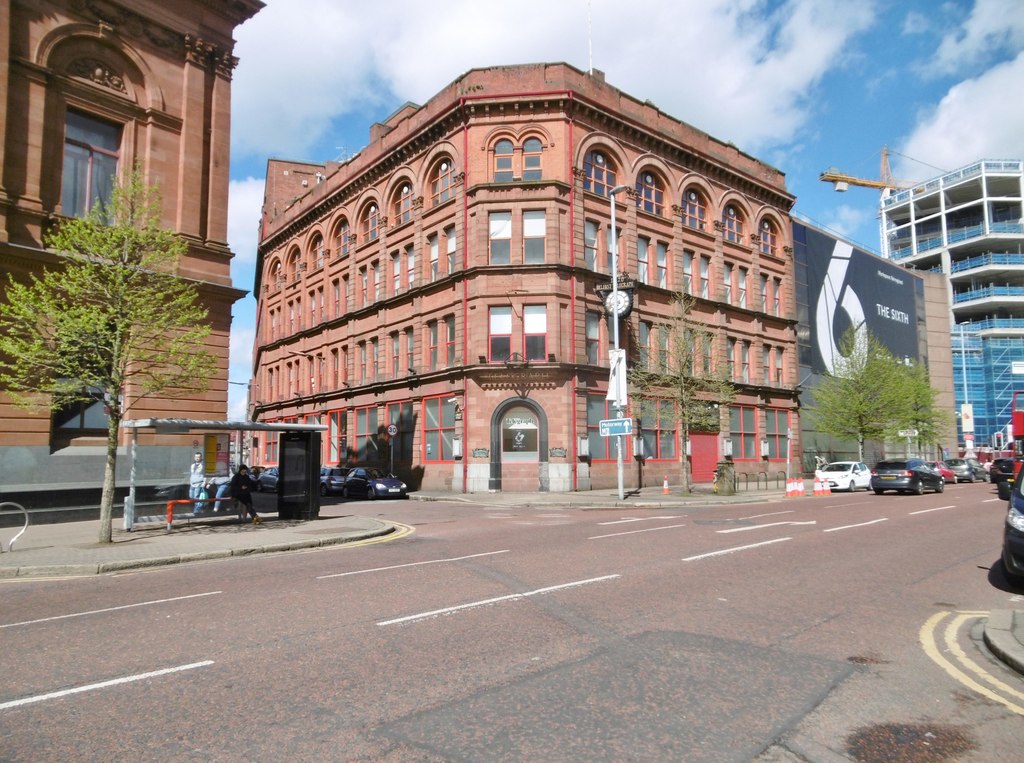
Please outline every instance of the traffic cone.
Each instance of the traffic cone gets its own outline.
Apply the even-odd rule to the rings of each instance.
[[[822,482],[816,475],[814,479],[813,492],[813,496],[819,496],[823,495],[822,486]]]
[[[669,490],[668,476],[664,476],[662,494],[668,495],[670,491]]]
[[[826,496],[830,496],[832,493],[828,479],[822,479],[822,495]]]
[[[789,478],[786,483],[786,497],[789,498],[796,497],[795,479]]]
[[[797,482],[797,497],[805,497],[805,483],[803,478],[798,478],[796,482]]]

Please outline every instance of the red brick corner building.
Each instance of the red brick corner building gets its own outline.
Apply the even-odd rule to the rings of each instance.
[[[687,445],[671,404],[660,406],[656,420],[642,420],[632,399],[633,435],[625,439],[625,485],[680,483],[685,458],[695,481],[710,481],[715,464],[729,453],[739,474],[776,476],[799,459],[799,449],[786,438],[799,431],[790,195],[781,172],[605,83],[600,72],[585,73],[563,63],[472,69],[422,106],[408,104],[370,132],[370,145],[346,162],[320,165],[273,160],[268,165],[257,276],[258,324],[250,405],[253,420],[327,423],[322,455],[324,464],[371,463],[390,469],[419,489],[457,491],[568,491],[609,488],[617,484],[615,438],[600,436],[599,421],[616,417],[607,396],[613,329],[600,292],[611,284],[611,190],[617,187],[618,271],[634,284],[632,309],[620,322],[620,343],[631,366],[663,362],[678,291],[697,297],[693,316],[714,332],[705,362],[727,368],[739,391],[733,405],[720,412],[720,431],[691,433]],[[280,455],[272,435],[257,442],[258,463],[274,464]]]

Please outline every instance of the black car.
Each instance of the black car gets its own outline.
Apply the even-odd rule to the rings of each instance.
[[[1002,554],[1003,567],[1008,580],[1012,583],[1019,585],[1024,585],[1024,495],[1022,489],[1024,480],[1016,480],[1010,493],[1005,521]]]
[[[872,471],[870,486],[874,493],[879,495],[890,489],[898,492],[922,494],[928,489],[938,493],[944,492],[945,480],[937,470],[931,467],[922,459],[911,458],[907,459],[879,461]]]
[[[361,497],[372,499],[388,497],[395,497],[406,498],[408,489],[406,483],[394,476],[372,467],[354,467],[348,473],[341,491],[344,498]]]
[[[1012,458],[1002,458],[993,460],[990,468],[989,475],[990,481],[996,484],[999,498],[1005,500],[1010,498],[1010,488],[1017,472],[1020,462]]]
[[[269,467],[262,470],[256,480],[256,489],[259,491],[278,491],[279,471],[277,467]]]
[[[350,469],[346,467],[330,466],[321,467],[320,478],[320,494],[323,496],[341,494]]]

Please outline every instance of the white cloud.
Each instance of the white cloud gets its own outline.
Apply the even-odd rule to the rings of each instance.
[[[229,186],[228,219],[228,243],[235,256],[233,263],[254,263],[256,259],[265,183],[265,179],[249,177],[241,180],[231,180]]]
[[[1019,0],[976,0],[969,16],[961,27],[955,27],[945,35],[927,68],[934,74],[955,74],[969,71],[978,64],[996,60],[1008,52],[1012,54],[1024,47],[1024,11]]]
[[[229,373],[229,405],[228,416],[229,420],[246,420],[248,388],[241,382],[250,378],[252,367],[252,350],[255,334],[252,326],[243,326],[233,325],[230,338]]]
[[[1016,96],[1024,79],[1024,53],[1020,53],[1014,60],[996,66],[977,78],[965,80],[951,88],[934,109],[923,114],[917,126],[903,144],[899,152],[906,156],[919,158],[936,167],[952,170],[980,159],[1024,159],[1024,100]],[[939,174],[933,168],[901,160],[894,168],[895,176],[911,180],[921,180]]]
[[[815,88],[827,72],[842,64],[847,42],[873,22],[874,3],[842,0],[788,0],[765,16],[765,3],[755,0],[709,0],[703,3],[681,3],[676,0],[647,0],[636,12],[613,0],[569,0],[545,5],[541,16],[514,0],[391,1],[386,23],[375,4],[337,4],[328,0],[270,0],[266,8],[237,30],[236,54],[242,59],[233,82],[233,145],[240,156],[265,155],[320,161],[333,156],[307,156],[343,117],[404,100],[422,103],[469,68],[543,61],[564,61],[585,71],[593,50],[593,66],[604,71],[609,83],[636,97],[650,100],[671,115],[748,151],[788,140],[807,122]]]

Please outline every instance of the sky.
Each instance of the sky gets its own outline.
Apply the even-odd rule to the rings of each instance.
[[[319,163],[351,157],[369,143],[369,128],[409,101],[420,105],[470,69],[523,63],[565,62],[582,70],[599,69],[611,85],[782,170],[796,202],[793,213],[872,252],[879,252],[878,190],[855,186],[840,194],[817,177],[830,166],[859,178],[880,179],[882,147],[888,147],[894,177],[902,181],[922,181],[982,159],[1024,159],[1024,0],[635,0],[628,4],[613,0],[391,0],[384,7],[358,0],[266,0],[266,7],[236,30],[235,54],[240,60],[233,77],[229,231],[234,285],[251,293],[234,305],[229,378],[229,419],[245,419],[246,383],[250,380],[256,308],[253,290],[260,213],[267,160],[277,158]]]

